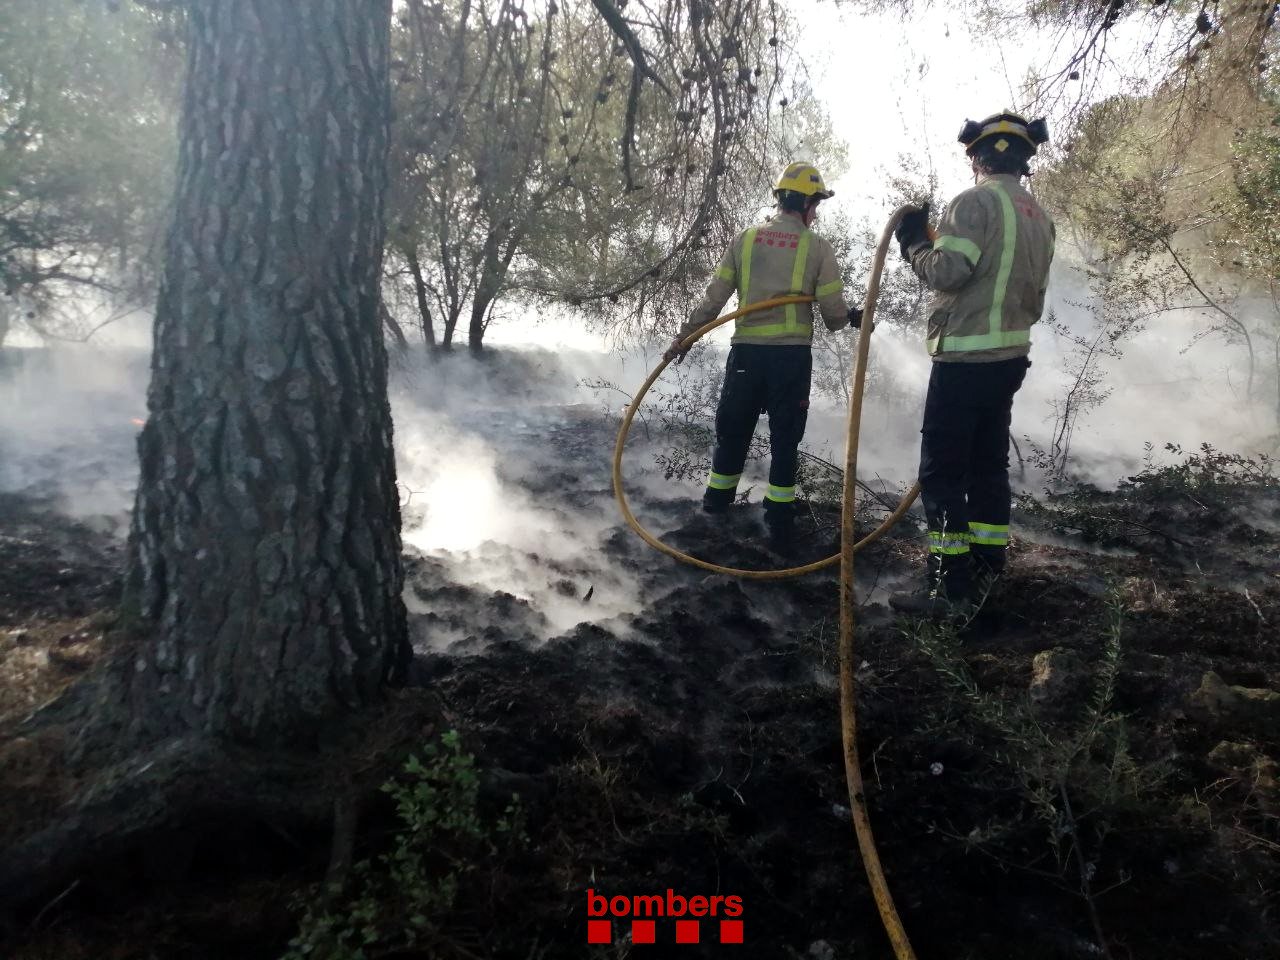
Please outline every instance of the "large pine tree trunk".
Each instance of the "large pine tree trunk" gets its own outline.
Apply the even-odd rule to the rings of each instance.
[[[167,733],[191,730],[261,742],[289,739],[341,707],[372,701],[407,651],[398,508],[379,296],[389,116],[388,47],[391,0],[194,0],[188,6],[188,70],[182,115],[179,181],[156,315],[149,419],[139,442],[141,473],[129,549],[124,611],[140,618],[146,639],[130,670],[130,715],[137,732]]]

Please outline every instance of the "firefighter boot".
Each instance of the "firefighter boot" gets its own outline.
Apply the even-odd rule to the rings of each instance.
[[[764,506],[765,523],[768,530],[768,547],[783,557],[789,557],[795,554],[794,514],[791,503],[779,503],[766,500]]]
[[[994,596],[999,587],[1001,575],[1004,573],[1006,549],[1001,547],[975,545],[971,548],[972,574],[973,585],[971,594],[975,603],[985,604]]]
[[[962,619],[971,614],[971,598],[972,586],[969,554],[951,555],[929,554],[924,582],[917,590],[891,595],[889,605],[898,613],[935,620]]]
[[[708,486],[705,490],[702,501],[702,510],[706,513],[714,515],[722,515],[727,514],[736,497],[736,488],[728,489],[721,489]]]

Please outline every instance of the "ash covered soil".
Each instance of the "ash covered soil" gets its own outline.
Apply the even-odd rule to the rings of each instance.
[[[407,600],[417,655],[410,680],[436,691],[480,770],[487,807],[519,795],[527,842],[499,848],[465,879],[444,940],[397,956],[588,957],[738,955],[757,958],[890,957],[858,856],[847,809],[838,713],[836,576],[830,571],[779,584],[732,580],[668,562],[627,531],[612,508],[607,465],[615,424],[584,406],[530,405],[486,428],[502,501],[530,518],[524,536],[460,537],[452,548],[429,548],[433,511],[458,509],[406,491]],[[1009,575],[958,636],[892,618],[885,592],[909,582],[922,559],[919,527],[909,523],[859,556],[857,674],[860,743],[870,811],[891,889],[920,957],[1063,958],[1103,956],[1098,931],[1114,958],[1280,957],[1280,494],[1273,484],[1220,483],[1210,489],[1178,485],[1084,492],[1019,510]],[[297,928],[291,900],[322,876],[329,851],[325,837],[278,837],[263,830],[219,838],[257,853],[199,852],[177,877],[134,863],[126,876],[87,877],[63,899],[13,932],[10,955],[25,957],[277,957]],[[10,720],[53,695],[93,662],[117,592],[123,546],[104,525],[66,519],[30,493],[0,495],[0,708]],[[744,900],[744,945],[701,944],[676,947],[660,921],[657,947],[586,945],[586,889],[615,894],[739,895]],[[717,562],[763,569],[781,564],[765,547],[757,506],[741,506],[721,523],[637,476],[632,506],[668,542]],[[802,525],[801,560],[831,553],[838,520],[832,507],[812,506]],[[373,812],[361,832],[360,853],[386,848],[390,819]]]

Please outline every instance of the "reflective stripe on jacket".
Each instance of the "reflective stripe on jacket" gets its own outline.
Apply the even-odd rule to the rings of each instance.
[[[842,295],[843,285],[831,243],[806,228],[799,214],[781,211],[766,222],[745,230],[724,254],[704,296],[678,335],[683,337],[720,315],[730,296],[737,291],[739,306],[784,296],[805,294],[815,296],[826,327],[834,331],[846,325],[849,309]],[[813,331],[811,305],[802,303],[783,306],[747,315],[736,320],[733,344],[809,345]]]
[[[1054,248],[1055,226],[1016,175],[993,175],[957,196],[947,208],[932,244],[922,243],[908,251],[915,274],[936,292],[928,318],[927,347],[935,361],[990,362],[1028,354],[1030,347],[1030,327],[1041,318]]]

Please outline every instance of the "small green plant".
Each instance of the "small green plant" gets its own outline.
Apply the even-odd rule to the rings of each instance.
[[[1273,488],[1280,487],[1280,477],[1277,473],[1277,461],[1268,455],[1259,453],[1252,457],[1218,450],[1208,443],[1201,443],[1198,453],[1187,453],[1177,444],[1165,443],[1164,450],[1176,457],[1182,457],[1181,462],[1164,465],[1155,463],[1154,446],[1148,442],[1145,449],[1143,470],[1119,483],[1119,490],[1147,500],[1153,500],[1176,494],[1216,495],[1231,487]]]
[[[380,788],[392,798],[400,826],[387,852],[355,864],[345,890],[316,889],[303,905],[299,934],[291,942],[283,960],[367,960],[410,948],[426,950],[433,956],[470,956],[447,930],[459,902],[459,893],[477,868],[503,849],[525,843],[519,799],[514,796],[501,817],[489,825],[478,812],[479,780],[472,756],[463,752],[457,731],[444,732],[439,744],[427,744],[421,757],[409,756],[400,775]]]
[[[1047,872],[1061,881],[1074,872],[1076,893],[1086,902],[1099,948],[1109,956],[1096,907],[1095,877],[1106,836],[1130,816],[1140,821],[1148,818],[1154,790],[1171,774],[1163,761],[1143,762],[1132,756],[1126,717],[1114,709],[1113,700],[1121,663],[1125,608],[1117,590],[1112,590],[1107,601],[1108,617],[1100,661],[1089,683],[1091,689],[1078,713],[1054,723],[1036,713],[1028,700],[1003,698],[981,688],[962,656],[954,627],[919,622],[904,628],[958,699],[969,717],[997,737],[994,760],[1011,775],[1012,785],[1026,804],[1016,813],[977,827],[962,838],[968,847],[991,856],[1007,866],[1018,866],[1038,874],[1046,873],[1041,855],[1022,863],[1013,851],[1024,849],[1028,833],[1038,833],[1047,844],[1055,867]]]
[[[1072,482],[1057,490],[1046,490],[1042,499],[1025,493],[1016,498],[1019,511],[1058,532],[1079,536],[1085,542],[1125,547],[1139,547],[1150,544],[1172,546],[1185,553],[1188,547],[1188,531],[1179,527],[1175,507],[1192,507],[1201,519],[1230,512],[1237,507],[1240,493],[1280,489],[1277,461],[1265,454],[1250,456],[1220,451],[1208,444],[1202,444],[1198,453],[1187,453],[1175,444],[1166,444],[1164,449],[1182,460],[1172,464],[1157,464],[1154,444],[1147,443],[1141,471],[1119,481],[1115,493],[1102,491],[1086,482]]]

